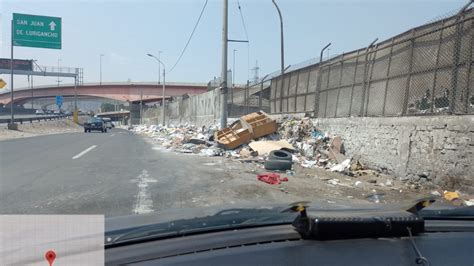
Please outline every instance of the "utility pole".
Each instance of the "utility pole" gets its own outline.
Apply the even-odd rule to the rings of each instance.
[[[221,90],[222,97],[221,98],[221,114],[220,125],[221,129],[225,128],[227,125],[227,85],[227,59],[228,37],[228,0],[223,0],[223,18],[222,41],[222,66],[221,73],[222,77]]]
[[[283,88],[283,84],[284,64],[284,42],[283,25],[283,21],[282,17],[281,12],[275,0],[272,0],[273,3],[277,10],[280,20],[280,37],[281,53],[280,51],[281,59],[281,87],[282,85],[280,92],[280,99],[282,99]],[[282,102],[280,102],[280,113],[282,110]]]
[[[102,58],[104,55],[105,54],[100,54],[100,85],[102,85]]]
[[[154,58],[156,60],[157,60],[159,66],[162,65],[163,67],[163,75],[162,94],[162,125],[165,126],[165,101],[166,103],[165,94],[166,87],[165,89],[166,84],[165,75],[166,70],[164,69],[166,68],[164,63],[159,59],[155,56],[151,54],[147,54],[147,56]],[[160,73],[158,73],[158,77],[160,77]],[[158,86],[160,82],[161,81],[158,81]]]
[[[142,124],[143,108],[143,93],[141,90],[140,95],[140,125]]]
[[[77,124],[78,122],[78,114],[77,97],[77,92],[78,74],[78,70],[76,67],[76,74],[74,78],[74,107],[73,118],[73,122]]]

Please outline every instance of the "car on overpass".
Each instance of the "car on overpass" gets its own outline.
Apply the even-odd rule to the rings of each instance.
[[[90,117],[84,124],[84,132],[87,133],[93,131],[102,131],[100,132],[105,133],[107,132],[107,128],[106,124],[102,118],[94,117]]]

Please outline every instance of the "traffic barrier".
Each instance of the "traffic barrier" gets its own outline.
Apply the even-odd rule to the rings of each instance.
[[[69,115],[56,115],[54,116],[42,116],[26,118],[16,118],[12,121],[15,123],[18,123],[23,124],[23,121],[30,121],[30,123],[33,123],[33,121],[42,121],[40,120],[46,121],[49,119],[50,121],[55,120],[63,119],[68,117],[72,117]],[[3,123],[11,123],[12,120],[9,118],[5,119],[0,119],[0,124]]]

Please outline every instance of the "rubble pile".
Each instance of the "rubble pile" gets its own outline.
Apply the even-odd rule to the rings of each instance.
[[[142,125],[134,127],[130,130],[136,133],[145,135],[152,139],[153,143],[158,145],[165,149],[177,152],[197,154],[205,156],[224,156],[229,158],[238,159],[244,162],[254,162],[263,163],[270,151],[282,149],[292,152],[292,161],[306,168],[320,167],[339,172],[349,172],[351,167],[351,160],[345,157],[342,143],[339,137],[338,143],[333,142],[338,138],[331,138],[317,128],[309,118],[301,119],[287,119],[272,130],[268,130],[269,121],[260,124],[266,127],[267,135],[249,140],[233,149],[228,149],[216,140],[218,129],[217,125],[199,127],[189,124],[175,126],[149,125],[151,126]],[[246,128],[234,123],[227,130],[237,132]],[[255,134],[259,130],[258,125],[250,129],[250,134]],[[357,167],[352,170],[362,170]],[[244,117],[253,117],[248,115]]]
[[[292,162],[306,168],[321,168],[355,177],[367,175],[379,176],[383,172],[369,169],[356,158],[347,157],[340,137],[330,137],[326,132],[322,132],[310,118],[298,118],[286,117],[278,126],[274,132],[261,137],[249,140],[233,149],[227,149],[216,141],[215,137],[219,131],[217,125],[199,127],[189,124],[175,126],[149,125],[151,126],[141,125],[130,129],[137,133],[146,135],[152,139],[154,143],[165,149],[177,152],[197,154],[205,156],[222,156],[246,162],[254,162],[263,164],[271,150],[286,150],[292,154]],[[415,189],[432,184],[427,178],[416,176],[399,179]],[[237,119],[228,129],[227,135],[239,137],[234,133],[247,129],[239,124]],[[249,134],[259,129],[254,127]],[[268,121],[262,125],[268,125]]]
[[[131,130],[136,133],[148,136],[154,143],[168,150],[184,153],[202,153],[209,156],[215,156],[220,155],[221,150],[217,148],[213,148],[214,142],[210,141],[213,131],[218,127],[201,127],[201,128],[188,124],[176,126],[149,125],[151,126],[142,125],[134,127]]]

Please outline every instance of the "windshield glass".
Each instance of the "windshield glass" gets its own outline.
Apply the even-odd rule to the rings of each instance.
[[[92,117],[94,118],[90,118],[86,121],[90,123],[98,122],[100,122],[104,121],[100,118]]]
[[[407,203],[426,196],[434,197],[441,208],[474,206],[473,122],[474,112],[473,30],[474,10],[465,0],[427,2],[422,0],[404,1],[330,1],[292,0],[258,1],[131,1],[4,0],[0,2],[1,15],[0,102],[0,214],[51,215],[102,215],[106,218],[139,217],[175,211],[182,221],[209,216],[219,220],[227,215],[210,213],[206,209],[258,209],[304,201],[326,208],[364,204],[374,207]],[[249,212],[245,215],[259,215],[255,220],[245,218],[246,223],[275,222],[261,218],[271,212]]]

